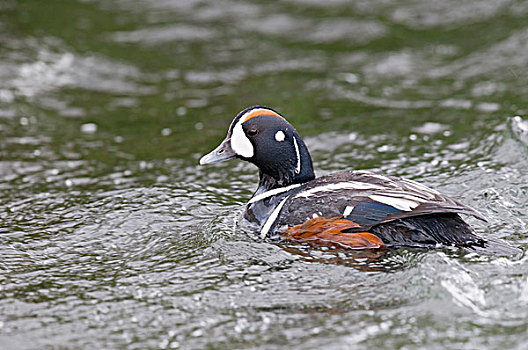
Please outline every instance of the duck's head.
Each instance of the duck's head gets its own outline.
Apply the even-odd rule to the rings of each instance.
[[[200,159],[200,164],[209,164],[237,158],[253,163],[259,168],[261,176],[261,185],[269,189],[312,180],[314,176],[312,161],[306,146],[297,132],[289,122],[275,110],[264,106],[253,106],[245,109],[239,113],[231,123],[226,137],[217,148]]]

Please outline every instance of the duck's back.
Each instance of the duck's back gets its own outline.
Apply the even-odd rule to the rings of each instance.
[[[278,189],[257,195],[251,200],[247,210],[247,218],[260,224],[262,236],[275,234],[294,240],[306,241],[315,240],[332,242],[344,245],[360,236],[365,246],[410,246],[433,247],[439,244],[460,246],[479,245],[484,243],[463,220],[458,214],[468,214],[484,220],[480,214],[471,208],[436,191],[410,180],[360,171],[344,171],[321,177],[307,183],[291,186],[287,189]]]

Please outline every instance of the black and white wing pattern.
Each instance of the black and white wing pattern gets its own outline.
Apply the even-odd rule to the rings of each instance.
[[[285,194],[280,211],[277,215],[276,227],[294,222],[299,224],[313,218],[320,217],[343,217],[354,222],[366,229],[375,225],[405,218],[438,213],[456,213],[472,215],[479,219],[487,221],[480,213],[464,204],[416,182],[391,176],[386,176],[364,171],[346,171],[319,178],[313,181],[307,186],[301,186]]]

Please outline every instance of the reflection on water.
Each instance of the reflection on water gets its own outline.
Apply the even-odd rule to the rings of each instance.
[[[493,257],[457,251],[397,250],[382,255],[290,244],[277,245],[259,240],[242,219],[243,206],[256,186],[256,171],[251,165],[237,162],[199,168],[197,159],[221,139],[234,114],[248,105],[267,104],[281,110],[307,140],[318,176],[342,169],[367,169],[412,178],[476,207],[490,219],[487,225],[468,218],[480,234],[507,241],[526,250],[528,228],[526,122],[528,43],[528,5],[522,1],[341,1],[286,0],[270,2],[185,0],[50,1],[45,4],[8,0],[0,4],[0,253],[0,348],[26,349],[50,347],[109,348],[331,348],[448,348],[507,347],[521,348],[527,341],[528,263],[525,256]]]

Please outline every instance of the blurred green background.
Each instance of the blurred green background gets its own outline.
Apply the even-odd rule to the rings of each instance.
[[[94,158],[109,164],[130,156],[135,159],[194,158],[218,139],[234,115],[248,105],[265,104],[279,109],[306,135],[343,128],[370,133],[405,133],[424,120],[448,123],[461,132],[470,132],[471,124],[460,119],[500,117],[524,113],[524,98],[528,95],[526,70],[528,42],[526,3],[505,1],[443,2],[332,1],[328,3],[309,1],[106,1],[53,1],[3,1],[2,6],[2,64],[0,72],[3,83],[1,93],[3,129],[3,158],[30,159],[33,147],[4,140],[10,137],[35,136],[36,147],[46,147],[55,157],[65,159]],[[98,142],[89,142],[81,131],[82,123],[96,123]],[[28,125],[20,125],[17,120],[24,115],[33,117]]]

